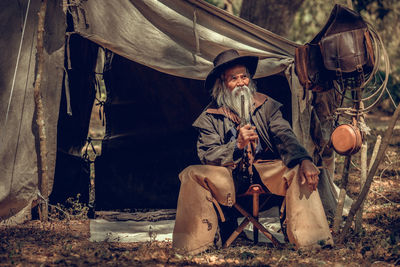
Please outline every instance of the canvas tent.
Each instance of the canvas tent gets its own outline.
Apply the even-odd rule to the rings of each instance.
[[[203,81],[212,67],[212,60],[220,52],[229,48],[237,49],[241,54],[260,56],[260,62],[255,76],[259,90],[284,103],[284,114],[292,123],[293,128],[300,141],[322,165],[321,150],[326,134],[318,125],[325,120],[327,108],[318,102],[329,95],[314,97],[302,88],[294,71],[294,52],[297,44],[198,0],[148,0],[66,1],[48,1],[45,24],[45,65],[42,86],[47,137],[49,177],[54,199],[72,196],[88,185],[88,164],[80,158],[80,151],[86,141],[91,110],[96,90],[96,79],[103,79],[107,89],[107,100],[104,106],[106,121],[106,134],[102,147],[102,155],[96,159],[96,204],[98,209],[126,208],[175,207],[179,188],[178,173],[188,165],[198,163],[195,151],[196,134],[190,125],[210,100],[209,93],[203,87]],[[7,0],[0,3],[0,20],[3,33],[0,42],[0,115],[1,134],[0,217],[3,220],[11,217],[18,221],[31,206],[33,200],[40,199],[39,186],[41,174],[38,170],[38,133],[35,125],[33,93],[36,61],[37,14],[41,0]],[[329,173],[324,171],[319,188],[326,210],[331,212],[335,205],[335,195]],[[99,49],[105,51],[100,70],[98,53]]]

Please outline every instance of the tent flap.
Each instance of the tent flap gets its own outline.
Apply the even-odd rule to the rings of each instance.
[[[0,54],[0,100],[2,104],[0,108],[1,141],[0,154],[0,162],[2,170],[0,192],[0,218],[5,219],[16,214],[23,208],[30,204],[32,200],[37,198],[38,186],[38,145],[39,139],[34,115],[35,111],[33,92],[35,75],[37,26],[38,14],[41,2],[40,0],[32,0],[28,9],[28,1],[20,1],[9,0],[0,2],[0,16],[2,37],[0,41],[0,51],[8,51]],[[47,5],[47,11],[45,21],[45,50],[44,54],[45,62],[41,86],[42,97],[44,109],[48,154],[48,174],[50,178],[50,189],[52,185],[52,178],[54,173],[58,112],[63,76],[65,23],[65,15],[62,10],[61,1],[50,1]],[[27,10],[28,10],[26,23],[24,23]]]
[[[85,1],[73,9],[74,24],[76,25],[75,31],[85,37],[114,52],[131,60],[155,69],[172,75],[195,79],[204,79],[212,67],[212,60],[222,51],[231,48],[237,49],[240,53],[259,56],[261,59],[256,77],[261,77],[280,72],[293,62],[294,51],[296,44],[238,18],[229,17],[225,14],[201,1],[165,0],[161,1],[151,0],[111,0],[107,1]]]

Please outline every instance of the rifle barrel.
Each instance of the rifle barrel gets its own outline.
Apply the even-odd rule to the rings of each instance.
[[[244,95],[241,95],[241,123],[240,121],[241,126],[242,126],[246,125],[245,112],[245,102]]]

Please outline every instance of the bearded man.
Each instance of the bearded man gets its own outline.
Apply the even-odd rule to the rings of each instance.
[[[246,191],[251,182],[245,177],[250,177],[252,181],[261,184],[270,194],[285,197],[287,234],[289,241],[300,247],[314,246],[318,243],[333,244],[328,225],[317,189],[319,169],[312,163],[312,158],[298,141],[288,122],[284,120],[280,111],[281,104],[265,95],[257,92],[252,78],[256,71],[259,57],[247,56],[240,56],[236,50],[231,49],[220,53],[214,60],[214,68],[206,77],[205,88],[212,91],[213,100],[192,125],[199,131],[197,145],[198,155],[203,165],[191,165],[181,172],[179,176],[181,183],[173,239],[173,247],[192,254],[201,252],[214,245],[214,238],[219,224],[222,232],[227,224],[221,221],[232,221],[230,209],[236,201],[236,194]],[[250,146],[253,152],[250,168],[244,168],[247,153]],[[221,235],[222,241],[226,240],[227,236]]]

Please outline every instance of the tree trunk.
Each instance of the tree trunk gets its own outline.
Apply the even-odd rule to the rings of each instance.
[[[242,4],[240,15],[240,17],[277,34],[284,37],[288,37],[289,31],[293,23],[295,14],[298,10],[304,1],[305,0],[244,0]]]
[[[222,8],[231,14],[233,14],[233,5],[232,1],[234,0],[224,0],[224,8]]]

